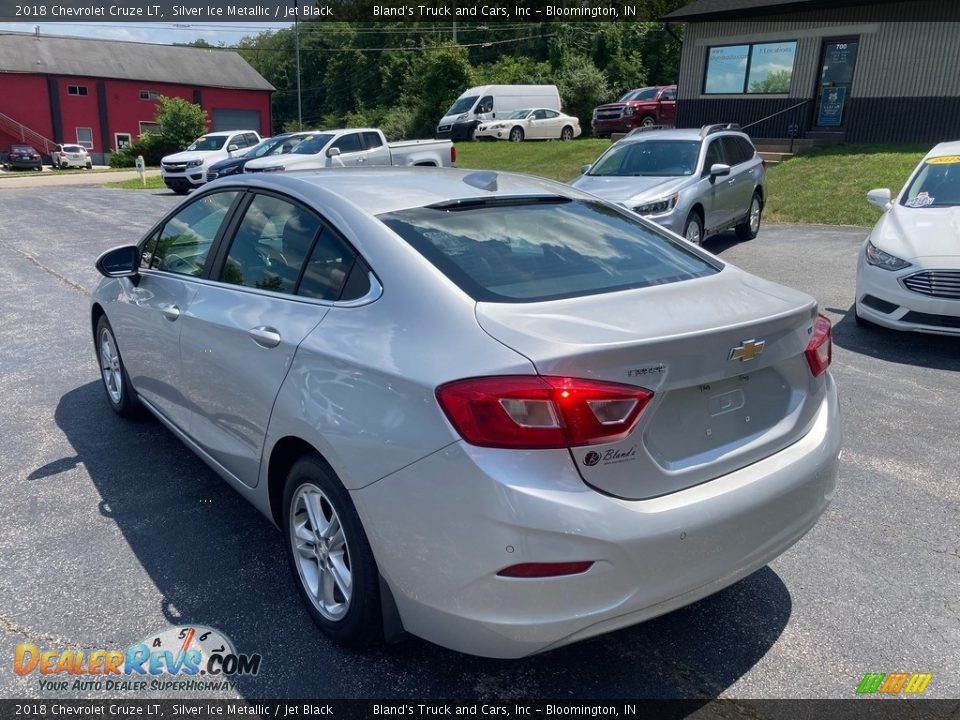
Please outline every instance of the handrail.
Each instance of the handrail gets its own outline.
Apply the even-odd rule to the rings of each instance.
[[[746,129],[764,122],[772,118],[795,109],[812,101],[812,99],[808,98],[794,105],[776,112],[757,121],[741,126],[741,130],[746,130]]]
[[[52,141],[8,116],[0,112],[0,127],[4,128],[13,135],[19,135],[22,142],[30,142],[34,144],[40,145],[42,150],[49,155],[57,144]]]

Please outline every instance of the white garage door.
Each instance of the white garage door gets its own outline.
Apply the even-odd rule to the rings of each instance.
[[[260,132],[261,128],[261,115],[259,111],[243,109],[215,108],[213,111],[213,131],[241,130],[252,130]]]

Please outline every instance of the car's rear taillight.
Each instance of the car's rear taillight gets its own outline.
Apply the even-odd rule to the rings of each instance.
[[[634,428],[642,411],[653,396],[651,391],[634,386],[574,378],[543,376],[492,376],[455,381],[439,387],[436,392],[439,403],[457,432],[470,444],[487,447],[536,449],[559,448],[616,442],[626,437]]]
[[[805,351],[806,358],[815,378],[826,371],[832,360],[832,343],[831,322],[826,316],[819,314],[815,321],[812,336]]]
[[[450,160],[451,164],[452,164],[456,163],[457,157],[457,152],[456,147],[455,145],[451,145],[450,156]]]

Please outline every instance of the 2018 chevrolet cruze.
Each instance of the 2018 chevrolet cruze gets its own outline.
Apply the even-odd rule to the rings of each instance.
[[[622,209],[565,185],[523,176],[454,170],[371,168],[249,176],[215,181],[164,217],[137,244],[106,252],[96,264],[106,277],[93,294],[91,325],[108,400],[121,416],[145,407],[282,530],[291,566],[307,608],[324,632],[343,643],[360,643],[408,632],[456,650],[495,657],[522,657],[652,618],[710,594],[761,568],[811,529],[834,494],[841,438],[836,390],[828,369],[831,358],[830,324],[809,296],[750,275]]]

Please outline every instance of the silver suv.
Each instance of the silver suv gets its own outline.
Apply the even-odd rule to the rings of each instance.
[[[573,186],[629,208],[697,244],[709,236],[734,227],[740,239],[749,240],[758,234],[765,197],[765,168],[749,137],[733,124],[704,126],[700,129],[638,128],[614,144],[592,164],[581,167],[582,175],[571,182]]]

